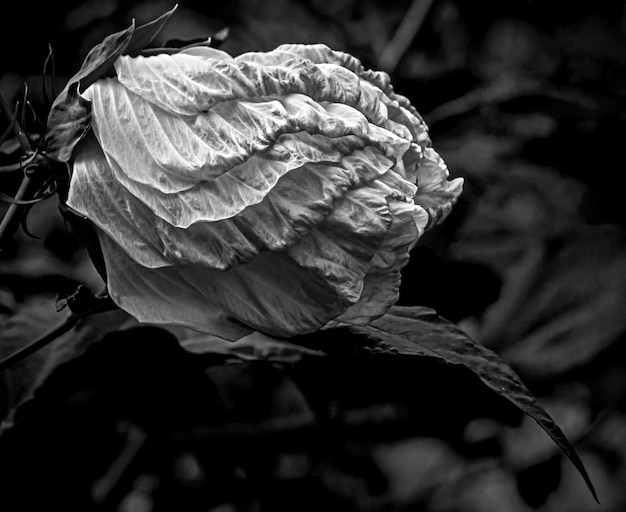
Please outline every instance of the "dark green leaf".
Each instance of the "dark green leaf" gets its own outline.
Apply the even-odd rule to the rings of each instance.
[[[392,354],[425,356],[439,359],[449,364],[462,365],[476,374],[491,389],[508,400],[526,414],[534,419],[564,452],[579,471],[597,501],[597,495],[584,466],[573,447],[559,427],[520,380],[516,373],[493,352],[472,340],[461,330],[451,323],[440,317],[432,310],[425,308],[395,306],[390,312],[366,327],[353,326],[349,329],[367,339],[361,350],[366,351]]]

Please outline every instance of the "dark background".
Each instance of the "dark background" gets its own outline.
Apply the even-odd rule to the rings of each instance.
[[[283,42],[322,43],[357,56],[367,67],[389,71],[396,91],[410,98],[430,126],[433,144],[449,165],[451,176],[465,178],[465,191],[448,219],[418,244],[404,273],[400,304],[431,306],[511,363],[576,445],[597,487],[602,504],[595,504],[574,470],[530,419],[515,428],[485,421],[468,423],[465,434],[471,441],[499,443],[497,453],[474,458],[456,452],[445,439],[417,437],[380,448],[376,456],[390,483],[383,495],[389,510],[616,511],[626,508],[626,366],[624,340],[626,329],[626,203],[623,198],[626,137],[626,5],[621,1],[510,0],[360,1],[346,0],[188,1],[183,1],[157,41],[201,37],[228,27],[231,33],[222,48],[232,54],[268,50]],[[54,51],[57,92],[80,65],[89,49],[107,35],[126,28],[133,17],[141,24],[172,8],[170,2],[122,2],[110,0],[37,4],[15,1],[2,8],[0,91],[11,104],[21,98],[25,81],[35,110],[42,112],[42,68],[50,43]],[[53,199],[32,209],[28,225],[39,241],[20,234],[0,255],[1,354],[6,354],[46,329],[55,318],[54,299],[59,289],[83,282],[96,291],[101,284],[82,247],[64,227]],[[39,354],[6,381],[5,409],[25,394],[32,380],[46,370],[46,354]],[[16,176],[0,175],[0,189],[11,194],[18,184]],[[9,162],[16,148],[7,143],[0,147],[0,163]]]

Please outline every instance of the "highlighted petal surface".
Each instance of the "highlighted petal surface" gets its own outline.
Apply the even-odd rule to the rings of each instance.
[[[84,93],[92,105],[93,132],[77,146],[68,205],[97,225],[107,266],[108,288],[115,302],[142,321],[178,324],[233,340],[255,330],[282,338],[344,323],[366,324],[383,314],[397,301],[401,270],[406,264],[412,247],[427,228],[445,218],[461,191],[462,180],[449,180],[446,165],[432,148],[426,125],[408,100],[394,92],[387,74],[364,69],[356,58],[321,45],[284,45],[269,53],[249,53],[233,58],[217,49],[203,48],[146,57],[121,57],[115,62],[116,78],[99,80]]]

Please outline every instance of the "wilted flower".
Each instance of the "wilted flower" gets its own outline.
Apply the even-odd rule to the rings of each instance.
[[[401,269],[407,264],[409,252],[426,228],[445,217],[461,191],[462,180],[447,181],[447,167],[431,147],[425,124],[407,99],[394,93],[386,73],[367,71],[356,58],[321,45],[284,45],[269,53],[248,53],[234,58],[221,51],[201,46],[174,54],[117,58],[114,64],[116,77],[98,80],[81,94],[91,102],[93,135],[83,139],[76,149],[67,205],[96,224],[106,264],[109,293],[118,305],[142,321],[178,324],[233,340],[255,329],[274,336],[287,337],[343,322],[364,324],[383,314],[397,301]]]

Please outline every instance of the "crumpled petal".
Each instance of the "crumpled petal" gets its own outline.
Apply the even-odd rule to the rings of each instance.
[[[389,210],[392,218],[390,226],[372,258],[370,268],[363,281],[363,288],[358,301],[346,309],[343,313],[327,324],[326,328],[338,326],[342,323],[365,325],[386,313],[389,308],[398,300],[399,294],[401,271],[408,263],[410,251],[428,226],[428,214],[421,207],[397,201],[390,201]]]
[[[226,270],[234,265],[248,262],[262,250],[284,250],[306,234],[311,227],[319,223],[331,213],[336,202],[347,190],[358,186],[366,179],[371,179],[391,168],[392,162],[367,151],[357,153],[344,158],[342,166],[319,165],[309,164],[281,179],[262,202],[246,209],[240,215],[215,222],[198,222],[186,229],[177,227],[155,215],[148,205],[136,199],[117,179],[100,147],[91,137],[80,145],[75,157],[74,172],[67,204],[76,211],[92,219],[95,224],[112,238],[138,263],[151,268],[191,263],[200,263],[211,268]]]
[[[462,191],[463,183],[463,178],[458,178],[448,181],[449,172],[446,164],[437,152],[431,148],[425,148],[424,155],[420,163],[416,175],[418,186],[418,191],[415,197],[415,203],[421,206],[428,211],[431,217],[431,225],[437,224],[444,220],[450,212],[454,203]]]
[[[395,93],[386,73],[367,70],[353,57],[321,45],[283,45],[271,52],[245,54],[234,58],[218,50],[198,47],[172,55],[120,58],[115,62],[116,78],[96,81],[84,94],[92,102],[93,132],[78,145],[67,204],[97,225],[107,268],[108,290],[116,303],[141,321],[178,324],[233,340],[255,330],[278,337],[287,337],[347,323],[366,324],[385,313],[397,301],[401,274],[412,248],[426,229],[446,217],[461,191],[462,179],[448,181],[448,168],[432,147],[425,122],[406,98]]]
[[[226,271],[215,270],[195,265],[149,269],[135,262],[107,234],[101,233],[100,238],[107,268],[107,283],[112,299],[123,309],[142,322],[179,325],[218,336],[230,340],[236,340],[256,330],[278,337],[288,337],[317,330],[346,307],[346,302],[331,289],[321,278],[301,267],[280,252],[263,252],[251,262]]]
[[[287,254],[302,266],[311,270],[324,277],[328,284],[340,294],[352,302],[357,302],[362,293],[363,281],[370,268],[372,258],[391,225],[391,215],[386,197],[376,192],[374,186],[366,186],[348,192],[335,206],[332,212],[318,227],[314,228],[304,237],[288,249]]]
[[[306,163],[334,161],[339,163],[347,153],[370,146],[390,155],[401,155],[411,149],[407,141],[386,130],[370,124],[357,110],[338,104],[318,105],[306,96],[295,94],[265,102],[237,102],[229,104],[226,111],[221,104],[191,121],[165,112],[125,89],[113,80],[96,82],[87,92],[93,103],[94,130],[117,179],[133,194],[149,205],[158,216],[179,227],[187,227],[195,222],[220,220],[234,216],[250,205],[259,203],[282,176]]]
[[[333,64],[341,66],[351,71],[364,80],[371,83],[379,89],[391,100],[396,102],[405,118],[422,136],[428,131],[420,115],[407,98],[394,92],[389,75],[381,71],[366,70],[357,58],[347,53],[333,50],[323,44],[304,45],[300,44],[284,44],[269,52],[252,52],[241,55],[236,59],[263,64],[267,66],[283,64],[294,58],[301,58],[316,64]],[[419,135],[414,139],[421,144]]]

